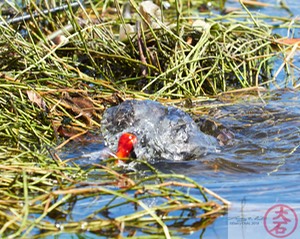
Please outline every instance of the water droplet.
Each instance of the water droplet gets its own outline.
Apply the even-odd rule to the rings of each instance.
[[[81,225],[81,229],[84,230],[86,230],[88,225],[88,223],[87,222],[83,222]]]
[[[64,228],[64,226],[62,224],[58,223],[56,223],[55,226],[57,228],[60,230],[63,230]]]

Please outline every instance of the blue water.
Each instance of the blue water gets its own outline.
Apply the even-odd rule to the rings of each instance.
[[[205,186],[228,200],[234,205],[238,205],[244,202],[251,204],[256,204],[258,209],[262,203],[271,205],[280,203],[291,204],[295,204],[299,203],[300,193],[300,187],[299,183],[300,175],[300,136],[300,93],[297,91],[286,90],[273,92],[271,97],[264,102],[258,99],[242,102],[231,106],[219,107],[219,120],[235,132],[236,136],[235,142],[230,146],[225,146],[220,153],[213,155],[209,155],[199,161],[178,163],[158,164],[161,169],[185,174],[191,177],[200,184]],[[228,227],[227,222],[227,215],[218,219],[210,226],[206,229],[204,238],[227,238]],[[201,232],[197,232],[190,236],[184,238],[198,238]]]
[[[220,153],[210,154],[196,161],[182,162],[160,162],[153,166],[164,172],[183,174],[190,177],[200,184],[210,189],[231,202],[233,206],[243,203],[257,205],[258,209],[262,204],[299,204],[300,192],[299,180],[300,176],[300,95],[298,89],[293,90],[282,87],[292,87],[299,84],[299,72],[288,76],[280,74],[277,82],[281,89],[277,91],[275,83],[271,88],[269,93],[262,93],[262,98],[257,96],[247,97],[238,102],[218,106],[209,116],[232,131],[236,135],[231,145],[224,146]],[[179,235],[184,238],[199,238],[202,232],[204,238],[234,238],[229,235],[228,215],[220,217],[203,231],[196,231],[190,235]],[[98,162],[96,158],[81,158],[83,154],[93,153],[104,146],[100,144],[72,146],[64,152],[65,157],[76,158],[75,162],[83,168]],[[264,14],[283,17],[292,19],[298,14],[299,2],[292,0],[285,0],[294,16],[290,17],[288,12],[280,7],[276,0],[266,0],[261,2],[277,5],[273,7],[251,8],[251,10]],[[106,201],[98,200],[86,200],[77,204],[71,215],[73,220],[79,220],[95,210]],[[300,37],[300,32],[299,28],[289,30],[281,27],[273,31],[285,37]],[[86,238],[108,238],[98,236],[92,233],[87,232],[80,235]],[[240,5],[234,1],[227,1],[226,7],[236,7]],[[78,238],[74,234],[60,234],[60,238]],[[97,181],[97,174],[91,173],[88,179],[92,182]],[[300,67],[299,52],[294,59],[295,66]],[[277,61],[274,65],[274,72],[279,67],[282,61]],[[121,211],[116,209],[112,216],[121,216]],[[122,214],[126,214],[130,209],[122,208]],[[274,25],[281,22],[275,19],[274,21],[270,20]],[[190,193],[196,192],[191,189]]]
[[[153,165],[161,171],[167,173],[183,174],[190,177],[198,183],[208,188],[231,202],[233,207],[243,204],[253,204],[260,208],[262,204],[272,205],[281,203],[286,204],[298,204],[300,196],[300,187],[299,183],[300,175],[300,94],[298,90],[285,89],[270,92],[262,95],[262,98],[253,97],[249,100],[244,100],[234,104],[215,107],[209,116],[235,133],[235,138],[230,145],[222,147],[220,152],[208,155],[196,161],[178,162],[159,162]],[[100,151],[102,144],[93,144],[83,145],[77,144],[77,148],[72,146],[69,150],[65,152],[65,156],[75,158],[75,162],[82,167],[87,168],[94,163],[99,163],[99,159],[91,157],[83,158],[82,155]],[[69,215],[70,219],[76,221],[84,218],[107,203],[110,198],[92,199],[80,200]],[[212,224],[205,229],[204,238],[233,238],[228,236],[228,215],[220,217]],[[132,212],[133,208],[126,206],[111,211],[110,217],[117,217]],[[101,182],[101,177],[96,173],[90,173],[87,181],[94,182]],[[178,234],[185,238],[199,238],[203,230],[199,230],[190,235]],[[197,190],[189,190],[190,195],[199,197]],[[149,200],[144,202],[149,206],[159,203]],[[94,234],[86,233],[93,238],[98,238]],[[141,232],[136,235],[145,235]]]

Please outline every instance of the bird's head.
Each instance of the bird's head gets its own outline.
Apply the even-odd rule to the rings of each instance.
[[[129,158],[137,142],[137,136],[131,133],[125,133],[121,135],[118,144],[118,148],[116,154],[117,158],[122,159]]]

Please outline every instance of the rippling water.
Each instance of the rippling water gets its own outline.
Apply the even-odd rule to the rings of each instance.
[[[207,156],[198,161],[175,163],[158,163],[159,169],[182,173],[191,177],[199,183],[213,190],[220,195],[232,202],[233,205],[238,205],[245,202],[250,204],[255,202],[258,206],[262,203],[274,204],[283,203],[298,203],[300,196],[300,185],[299,185],[300,173],[300,92],[287,90],[278,92],[264,102],[258,99],[258,100],[218,108],[218,116],[219,120],[236,134],[236,138],[232,145],[226,146],[217,154]],[[205,233],[205,238],[226,238],[228,233],[227,218],[226,216],[217,220],[214,224],[209,227]],[[197,238],[195,234],[189,238]]]
[[[236,134],[234,140],[228,145],[222,147],[220,152],[208,155],[196,161],[176,162],[156,162],[155,167],[165,172],[171,172],[186,175],[230,201],[234,206],[242,203],[255,204],[267,203],[271,205],[277,203],[298,203],[300,196],[300,187],[299,183],[300,173],[300,92],[286,89],[272,93],[263,100],[257,98],[239,103],[215,108],[209,116]],[[206,229],[204,238],[227,238],[228,232],[227,216],[222,216]],[[85,153],[91,153],[99,150],[100,144],[81,146],[77,151],[72,148],[72,153],[68,152],[69,157],[79,156]],[[91,158],[79,158],[76,162],[83,166],[98,162],[97,157]],[[199,238],[202,231],[198,231],[189,236],[185,234],[184,238]],[[91,175],[90,181],[95,180],[95,175]]]
[[[211,112],[210,117],[233,132],[235,137],[231,144],[223,147],[220,152],[208,155],[196,161],[180,162],[160,162],[154,165],[162,171],[183,174],[192,178],[200,184],[210,189],[231,202],[233,206],[244,204],[253,204],[258,206],[266,203],[271,205],[280,203],[287,204],[298,204],[300,196],[300,187],[299,183],[300,173],[300,93],[289,89],[272,92],[262,100],[258,98],[234,104],[218,107]],[[103,146],[98,144],[90,144],[85,146],[81,145],[66,152],[67,157],[78,157],[77,163],[83,167],[98,162],[97,156],[88,158],[80,158],[81,155],[98,151]],[[202,238],[225,238],[237,238],[228,236],[228,215],[225,215],[206,228]],[[270,15],[288,17],[288,13],[281,8],[260,8],[253,9]],[[296,29],[289,32],[285,29],[278,28],[275,32],[279,33],[283,36],[290,36],[299,37],[300,31]],[[287,0],[288,5],[294,14],[298,14],[299,2]],[[201,230],[189,235],[184,235],[184,238],[200,238]],[[89,214],[88,208],[92,212],[97,206],[88,201],[85,213]],[[81,207],[73,215],[74,219],[83,217]],[[237,3],[229,0],[226,5],[236,7]],[[294,61],[294,65],[299,65],[299,52]],[[99,238],[93,234],[85,233],[89,238]],[[91,175],[89,180],[94,181],[98,175]],[[274,0],[266,0],[267,3],[276,4]],[[275,63],[275,67],[281,62]],[[286,79],[283,75],[281,79]],[[65,238],[70,238],[67,234]]]

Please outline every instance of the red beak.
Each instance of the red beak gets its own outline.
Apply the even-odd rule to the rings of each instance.
[[[121,159],[128,158],[134,147],[134,146],[137,142],[137,137],[133,134],[129,133],[126,133],[122,134],[119,140],[118,147],[116,154],[117,158]]]

